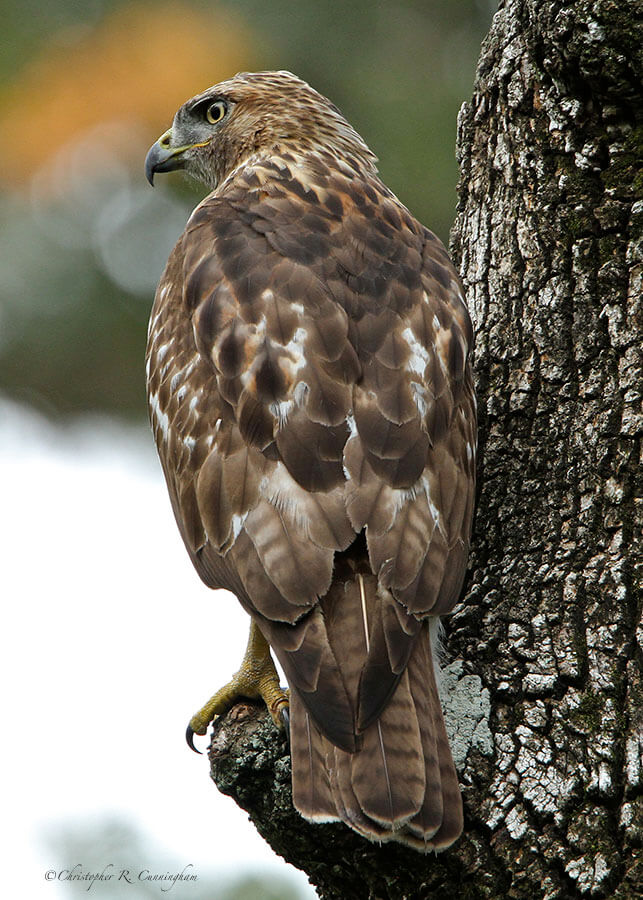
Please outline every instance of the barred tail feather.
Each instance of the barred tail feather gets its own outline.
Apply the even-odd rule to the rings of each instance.
[[[420,810],[425,792],[425,775],[420,732],[414,704],[410,691],[408,677],[405,673],[391,699],[379,718],[364,732],[362,749],[352,757],[351,773],[354,790],[361,808],[367,817],[396,830]]]
[[[456,772],[450,752],[436,682],[428,623],[418,634],[407,665],[394,692],[375,720],[362,731],[355,730],[355,753],[339,748],[323,735],[306,704],[306,699],[293,690],[291,706],[291,742],[294,804],[304,817],[315,822],[340,820],[365,837],[375,841],[399,841],[422,851],[442,849],[452,844],[462,831],[462,805]],[[374,577],[357,575],[352,581],[333,585],[324,611],[328,636],[335,658],[342,661],[341,676],[356,711],[362,671],[369,657],[370,631],[382,617],[377,605],[386,601],[386,592],[378,592]]]
[[[313,723],[310,715],[295,690],[291,690],[290,697],[291,735],[293,801],[295,806],[305,818],[317,822],[336,821],[339,817],[331,790],[329,770],[326,764],[327,743]]]

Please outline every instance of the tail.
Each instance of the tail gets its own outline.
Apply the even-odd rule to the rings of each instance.
[[[342,821],[362,835],[374,841],[399,841],[422,851],[444,849],[454,842],[462,832],[463,818],[461,796],[444,723],[433,664],[432,631],[427,623],[409,622],[403,612],[390,613],[398,605],[390,593],[379,588],[371,574],[358,574],[343,583],[335,582],[321,604],[328,641],[354,711],[356,752],[338,748],[324,732],[324,722],[314,720],[305,694],[291,688],[291,743],[294,805],[304,817],[314,822]]]

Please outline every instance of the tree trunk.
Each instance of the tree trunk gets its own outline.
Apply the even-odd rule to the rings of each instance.
[[[641,35],[635,33],[635,7],[622,0],[578,0],[572,3],[508,0],[497,14],[482,51],[473,100],[462,108],[459,125],[460,205],[452,242],[477,333],[476,372],[480,419],[479,493],[469,577],[462,607],[450,619],[444,703],[465,801],[465,835],[448,852],[427,857],[395,845],[370,845],[340,825],[308,825],[291,809],[287,747],[262,710],[240,705],[216,726],[211,753],[213,776],[220,789],[236,798],[277,852],[308,873],[322,898],[556,898],[641,896],[641,745],[641,656],[635,640],[641,610],[635,590],[640,554],[635,487],[640,433],[642,248],[641,101],[639,90]]]

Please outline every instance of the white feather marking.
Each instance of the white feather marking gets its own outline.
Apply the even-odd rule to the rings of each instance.
[[[194,358],[190,362],[175,372],[170,381],[170,390],[173,394],[180,383],[185,382],[196,366],[197,362]],[[185,393],[177,399],[182,400]],[[165,366],[163,371],[166,371]]]
[[[253,326],[255,335],[260,338],[265,338],[267,329],[267,322],[265,314],[262,314],[258,322]]]
[[[394,823],[392,793],[386,757],[380,720],[378,718],[377,724],[379,740],[384,772],[386,781],[391,823]]]
[[[427,350],[416,337],[410,327],[406,327],[401,335],[407,343],[411,353],[408,363],[409,368],[416,374],[423,375],[430,358]]]
[[[248,511],[240,515],[238,514],[233,514],[232,519],[233,541],[236,540],[245,522],[248,515]]]
[[[458,336],[453,337],[450,329],[441,329],[436,332],[435,347],[439,363],[445,375],[449,376],[450,372],[449,367],[449,350],[451,340],[459,340],[463,357],[466,357],[466,348]]]
[[[205,439],[205,443],[208,450],[212,447],[218,433],[222,421],[220,418],[215,421],[213,432],[207,435]]]
[[[151,412],[162,432],[166,441],[168,439],[169,429],[169,416],[161,410],[157,393],[149,396],[149,404]]]
[[[282,428],[286,423],[291,410],[294,404],[292,400],[275,402],[274,402],[269,405],[269,409],[271,413],[277,420],[279,428]]]
[[[156,352],[156,359],[158,363],[162,362],[165,357],[166,356],[170,346],[170,341],[161,345]]]
[[[444,657],[444,649],[443,645],[444,629],[440,616],[433,616],[429,618],[429,633],[433,666],[439,693],[442,681],[441,662]]]
[[[305,405],[304,404],[309,391],[309,387],[307,383],[303,381],[299,381],[295,387],[293,394],[294,402],[299,406]]]
[[[189,376],[194,370],[198,364],[199,361],[197,356],[192,358],[192,359],[184,369],[184,377]]]
[[[436,525],[440,531],[444,534],[444,529],[441,520],[440,512],[433,502],[430,496],[427,494],[428,503],[429,509]]]
[[[161,316],[161,311],[159,311],[152,317],[151,317],[148,325],[148,329],[147,333],[148,337],[152,334]]]
[[[441,521],[440,511],[436,506],[432,499],[430,491],[429,479],[424,475],[422,482],[426,495],[430,513],[436,526],[442,534],[446,536],[443,525]]]
[[[368,624],[365,592],[362,575],[358,573],[358,576],[363,622],[367,653],[369,652],[370,648],[368,628]]]
[[[418,491],[422,489],[422,483],[419,481],[409,489],[393,489],[395,508],[394,516],[405,506],[416,499]]]
[[[309,539],[310,519],[306,512],[307,508],[305,499],[301,496],[303,492],[302,488],[296,483],[282,462],[278,462],[270,476],[264,477],[260,483],[260,491],[263,496],[302,533]]]
[[[425,417],[428,410],[427,395],[427,391],[424,386],[415,381],[411,381],[410,385],[413,399],[420,415],[423,419]]]
[[[305,353],[304,343],[307,337],[307,332],[305,328],[300,326],[295,332],[287,344],[283,345],[285,351],[288,355],[288,359],[283,359],[281,363],[289,368],[291,378],[294,378],[299,371],[307,364],[307,359]]]

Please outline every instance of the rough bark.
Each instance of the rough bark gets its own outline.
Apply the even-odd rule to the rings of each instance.
[[[287,746],[261,711],[240,706],[216,726],[211,756],[213,776],[221,790],[235,797],[278,853],[307,872],[322,898],[560,898],[641,896],[642,707],[639,584],[641,523],[635,485],[641,429],[641,285],[643,278],[641,174],[641,32],[636,30],[636,6],[619,0],[579,0],[573,3],[509,0],[498,11],[482,51],[473,100],[462,108],[459,124],[460,204],[451,247],[462,273],[477,334],[476,371],[480,419],[480,484],[470,570],[462,606],[450,620],[445,705],[465,800],[465,834],[449,852],[427,858],[399,847],[369,845],[340,826],[308,826],[290,807]]]

